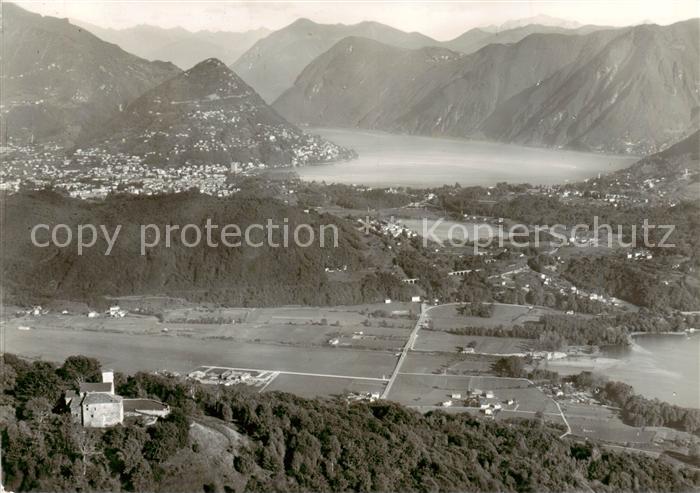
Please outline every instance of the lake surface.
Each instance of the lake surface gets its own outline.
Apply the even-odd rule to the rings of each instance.
[[[301,179],[351,184],[353,183],[374,186],[392,186],[429,187],[459,182],[462,186],[478,185],[489,186],[500,182],[542,184],[554,184],[581,180],[627,167],[640,158],[631,156],[620,156],[528,147],[490,142],[389,134],[385,132],[345,129],[310,128],[309,132],[318,134],[335,143],[356,150],[360,158],[350,161],[332,164],[306,167],[296,169]]]
[[[657,398],[670,403],[686,407],[700,408],[700,333],[689,337],[682,335],[643,335],[634,337],[634,344],[629,347],[604,348],[602,356],[596,359],[584,358],[569,358],[548,364],[549,368],[564,374],[572,374],[587,370],[603,375],[612,380],[621,381],[633,386],[637,393],[649,398]]]
[[[700,408],[700,335],[686,336],[643,335],[635,337],[633,346],[627,348],[614,350],[617,358],[621,358],[621,363],[605,370],[605,374],[611,379],[625,382],[633,386],[637,392],[648,397],[656,397],[667,402],[687,407]]]

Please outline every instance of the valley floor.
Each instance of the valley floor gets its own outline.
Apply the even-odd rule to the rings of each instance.
[[[623,424],[616,411],[573,395],[557,397],[547,388],[537,386],[529,380],[494,376],[491,367],[500,355],[528,352],[528,340],[448,334],[442,330],[458,324],[454,305],[422,306],[424,314],[419,320],[420,303],[398,303],[342,307],[218,308],[179,306],[170,299],[164,298],[171,307],[160,317],[131,313],[119,319],[102,315],[92,318],[83,313],[52,313],[9,317],[1,322],[6,351],[29,359],[58,360],[79,354],[97,358],[103,365],[125,373],[162,371],[192,375],[195,370],[203,371],[200,381],[218,385],[229,384],[222,376],[227,370],[251,374],[259,380],[247,382],[261,392],[284,391],[307,397],[371,396],[377,398],[388,390],[387,398],[423,412],[438,409],[484,415],[484,410],[463,404],[461,400],[474,391],[490,395],[481,403],[501,408],[492,416],[496,419],[539,417],[562,426],[569,435],[658,455],[680,450],[673,444],[686,433],[665,429],[636,428]],[[497,305],[494,318],[507,323],[533,314],[528,306]],[[120,300],[122,306],[133,306],[156,298],[129,297]],[[476,340],[475,352],[464,355],[456,349]],[[232,316],[232,323],[209,323],[214,316]],[[426,317],[433,319],[432,331],[421,328]]]

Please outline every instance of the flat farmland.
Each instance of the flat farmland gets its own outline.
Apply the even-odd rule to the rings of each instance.
[[[395,302],[388,304],[370,304],[335,307],[290,307],[268,308],[254,308],[248,309],[247,322],[256,323],[273,322],[277,323],[298,322],[320,323],[324,318],[327,324],[358,325],[368,318],[375,318],[368,316],[375,312],[384,312],[387,319],[393,320],[397,323],[402,321],[412,326],[411,321],[403,317],[409,313],[416,317],[421,305],[414,303]],[[393,314],[395,318],[391,318]]]
[[[317,397],[328,397],[340,395],[344,395],[350,392],[377,392],[381,393],[386,385],[385,382],[345,378],[314,376],[287,374],[279,374],[264,390],[265,392],[278,391],[286,392],[301,396],[310,398]]]
[[[602,406],[588,405],[562,404],[562,409],[568,420],[574,435],[591,439],[630,445],[649,445],[653,443],[656,433],[653,429],[638,428],[626,425],[620,419],[616,412]]]
[[[490,372],[491,366],[498,358],[494,356],[480,355],[449,353],[413,351],[409,352],[401,368],[401,373],[470,374],[470,375]]]
[[[452,393],[459,393],[464,397],[468,390],[494,391],[494,398],[484,400],[489,403],[502,403],[510,399],[516,401],[515,405],[505,408],[509,410],[533,413],[540,411],[546,413],[558,413],[558,409],[552,400],[526,380],[506,378],[456,375],[433,375],[400,373],[387,398],[406,405],[417,406],[439,406],[442,402],[449,400]],[[455,401],[454,406],[460,405]]]
[[[4,323],[5,351],[29,358],[60,361],[71,355],[82,354],[99,359],[103,365],[127,372],[166,369],[183,373],[199,365],[242,367],[266,370],[277,370],[380,378],[385,374],[390,374],[396,362],[395,352],[324,346],[300,348],[282,343],[243,342],[227,338],[221,334],[222,326],[207,327],[200,324],[178,324],[178,329],[149,317],[126,317],[122,319],[91,319],[74,316],[43,316],[11,319]],[[307,326],[311,331],[319,327]],[[31,330],[19,330],[27,326]]]
[[[91,333],[98,332],[102,333],[106,332],[132,334],[159,334],[164,327],[155,316],[144,316],[138,315],[121,318],[90,318],[86,316],[73,315],[49,314],[37,317],[27,316],[19,318],[11,318],[6,320],[6,327],[15,328],[22,326],[40,329],[62,329],[80,331]]]
[[[392,351],[396,351],[404,345],[410,333],[410,328],[404,328],[354,325],[345,325],[333,326],[317,324],[285,323],[241,323],[236,325],[206,327],[207,331],[205,336],[200,333],[200,337],[234,341],[307,347],[327,347],[331,345],[330,341],[336,339],[338,347],[349,347]],[[183,330],[190,331],[197,328],[181,324],[168,324],[169,332],[179,333]]]
[[[413,349],[422,351],[457,352],[471,344],[476,353],[495,354],[508,354],[523,353],[529,350],[533,342],[531,339],[524,339],[500,337],[460,335],[447,333],[437,330],[420,330]]]
[[[446,305],[435,307],[430,309],[428,317],[433,321],[433,328],[436,330],[456,329],[466,327],[511,327],[514,325],[521,325],[527,321],[537,321],[544,313],[555,313],[555,311],[549,309],[537,307],[531,309],[527,306],[521,305],[514,305],[494,304],[494,314],[490,317],[463,316],[457,312],[457,305]]]

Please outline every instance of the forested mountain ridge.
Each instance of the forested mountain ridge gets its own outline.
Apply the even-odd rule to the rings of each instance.
[[[218,198],[194,192],[151,197],[112,196],[99,203],[71,199],[49,191],[15,194],[2,198],[8,218],[2,226],[4,303],[32,304],[52,299],[69,299],[97,302],[104,296],[163,293],[195,301],[213,301],[235,306],[253,306],[354,304],[383,301],[386,296],[400,297],[404,286],[396,276],[373,274],[393,262],[373,239],[362,236],[350,222],[332,216],[309,213],[251,190],[229,198]],[[77,230],[78,224],[103,224],[112,235],[121,224],[120,232],[108,256],[106,240],[101,235],[94,246],[79,254],[74,243],[65,248],[53,246],[39,247],[32,243],[30,233],[35,224],[61,224]],[[207,220],[219,228],[212,231],[216,246],[209,246],[203,235],[192,248],[184,244],[179,233],[171,234],[172,244],[166,242],[165,225],[199,225],[202,231]],[[265,231],[252,230],[250,243],[243,235],[250,224],[266,225],[270,221],[277,226],[272,241],[283,246],[282,225],[288,224],[288,247],[276,247],[268,243]],[[156,246],[141,251],[141,225],[157,224],[161,234]],[[229,238],[230,243],[240,242],[238,246],[228,246],[220,240],[221,229],[228,224],[235,224],[242,230],[238,238]],[[308,229],[302,231],[300,245],[294,241],[295,226],[305,223],[314,230],[314,241],[306,247]],[[326,270],[344,267],[355,274],[344,280],[330,280]],[[191,233],[188,242],[195,241]]]
[[[260,98],[257,93],[219,60],[207,59],[188,70],[150,90],[132,102],[119,114],[107,124],[88,134],[80,145],[83,154],[98,154],[114,155],[118,153],[143,157],[147,163],[162,165],[207,164],[220,164],[227,166],[232,163],[272,166],[293,166],[318,163],[352,157],[353,153],[318,137],[306,134],[283,118]]]
[[[486,138],[530,145],[577,148],[583,150],[646,154],[657,151],[681,139],[697,128],[700,104],[699,29],[697,18],[667,26],[645,25],[628,28],[600,30],[585,35],[533,34],[514,44],[491,44],[471,55],[448,57],[432,66],[394,65],[394,72],[388,71],[379,60],[368,60],[389,49],[348,53],[347,40],[339,43],[306,67],[291,89],[286,92],[272,105],[290,120],[322,126],[330,124],[416,134],[470,138]],[[354,110],[362,99],[376,103],[359,116]],[[347,81],[333,75],[360,74]],[[327,67],[342,66],[342,70],[326,72]]]
[[[309,63],[343,38],[350,36],[358,36],[381,41],[392,46],[414,48],[438,45],[438,42],[419,33],[409,33],[375,22],[362,22],[354,25],[334,24],[319,24],[307,19],[298,20],[260,40],[230,66],[237,74],[257,91],[268,103],[272,103],[280,94],[293,85],[295,79]]]
[[[180,72],[173,64],[164,62],[150,62],[128,53],[117,46],[103,41],[66,20],[31,13],[11,3],[2,2],[3,44],[2,57],[3,73],[3,106],[2,110],[3,130],[6,136],[19,143],[49,139],[70,145],[85,129],[101,124],[142,93]]]

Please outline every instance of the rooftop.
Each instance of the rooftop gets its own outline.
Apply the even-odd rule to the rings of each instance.
[[[134,411],[164,411],[168,409],[168,406],[158,401],[151,399],[143,399],[135,398],[133,399],[124,399],[123,402],[125,412]]]
[[[120,396],[116,396],[108,393],[99,392],[95,393],[91,393],[86,396],[81,404],[85,405],[104,404],[118,403],[123,400]]]

